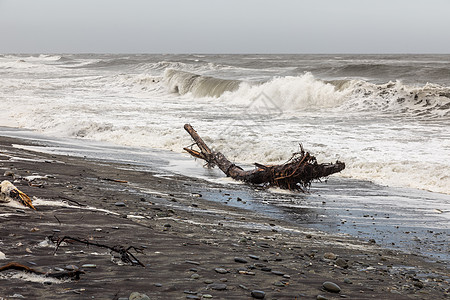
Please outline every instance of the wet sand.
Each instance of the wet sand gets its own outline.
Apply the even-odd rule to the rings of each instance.
[[[1,206],[0,250],[6,257],[0,263],[17,262],[44,272],[55,272],[69,265],[76,265],[85,271],[79,280],[53,281],[41,278],[30,280],[21,277],[21,272],[9,271],[0,273],[0,296],[7,300],[17,293],[28,299],[112,299],[127,298],[133,292],[143,293],[154,299],[252,299],[252,290],[264,291],[266,299],[317,299],[319,294],[328,299],[444,299],[449,296],[449,268],[444,264],[428,261],[419,256],[381,247],[376,243],[309,229],[305,223],[301,225],[229,204],[241,202],[239,196],[243,188],[239,185],[226,185],[123,163],[40,153],[17,148],[13,144],[36,145],[36,142],[0,136],[0,180],[12,180],[16,186],[34,198],[37,211],[9,206]],[[133,253],[146,267],[123,265],[105,249],[76,243],[65,244],[53,255],[55,248],[49,237],[69,236],[113,246],[117,245],[143,247],[143,253]],[[341,289],[340,293],[327,292],[321,285],[327,281],[335,282]]]

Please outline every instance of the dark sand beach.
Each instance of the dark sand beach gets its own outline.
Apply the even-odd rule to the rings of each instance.
[[[381,247],[376,243],[310,229],[304,224],[300,225],[209,199],[213,197],[241,201],[234,196],[241,185],[221,185],[200,179],[173,174],[165,176],[155,171],[106,161],[39,153],[17,148],[13,144],[27,145],[35,142],[0,136],[0,180],[11,180],[20,189],[34,199],[37,210],[1,205],[0,250],[5,256],[0,265],[16,262],[43,272],[57,272],[73,264],[84,271],[79,280],[53,280],[35,277],[23,277],[20,271],[5,271],[0,273],[0,299],[127,299],[133,291],[145,294],[151,299],[251,299],[263,295],[252,291],[262,291],[268,299],[449,299],[449,270],[445,264],[433,262],[419,256]],[[50,239],[67,236],[111,246],[121,245],[143,248],[142,254],[129,250],[144,266],[124,264],[107,249],[74,242],[61,245],[54,255],[55,246]],[[341,287],[338,293],[323,289],[323,283],[329,281]]]

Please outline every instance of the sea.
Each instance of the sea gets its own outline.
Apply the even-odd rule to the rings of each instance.
[[[149,54],[1,54],[0,59],[0,126],[26,130],[49,137],[69,139],[87,143],[108,143],[124,149],[138,149],[143,152],[160,151],[183,156],[183,148],[193,143],[182,127],[189,122],[210,147],[224,154],[235,163],[250,168],[256,162],[262,164],[277,164],[285,162],[302,147],[316,157],[319,162],[345,161],[346,169],[333,177],[338,179],[324,190],[335,189],[329,199],[345,198],[347,205],[356,197],[363,207],[383,206],[385,212],[412,207],[418,217],[430,213],[435,223],[423,226],[423,231],[438,228],[448,236],[450,209],[450,55],[346,55],[285,54],[279,55]],[[347,196],[341,191],[353,189],[353,193]],[[309,205],[315,206],[315,196],[311,196]],[[448,250],[448,242],[441,244]],[[414,223],[415,214],[408,222]]]

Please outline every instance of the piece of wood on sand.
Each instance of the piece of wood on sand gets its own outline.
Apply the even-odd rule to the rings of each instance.
[[[293,154],[291,158],[285,163],[278,165],[266,165],[255,163],[255,169],[251,170],[244,170],[227,159],[222,153],[211,150],[202,139],[190,124],[185,124],[184,128],[190,135],[195,143],[183,149],[193,156],[205,160],[208,167],[218,166],[227,176],[237,180],[252,184],[261,185],[268,187],[278,187],[284,189],[306,191],[304,190],[310,187],[312,181],[322,178],[341,171],[345,168],[345,163],[338,161],[334,163],[326,163],[318,164],[315,157],[304,151],[303,147],[300,145],[301,151]],[[195,145],[199,146],[197,151],[191,147]]]

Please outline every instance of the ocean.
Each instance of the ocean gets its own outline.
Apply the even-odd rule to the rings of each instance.
[[[204,193],[205,198],[252,210],[325,231],[376,240],[385,246],[398,248],[449,262],[450,170],[450,55],[154,55],[149,54],[115,55],[108,54],[8,55],[0,55],[0,134],[39,141],[46,147],[27,147],[32,150],[129,163],[145,169],[158,168],[163,177],[176,173],[230,186],[233,196],[244,199],[245,203],[219,198],[219,192]],[[210,147],[221,152],[237,164],[251,168],[253,163],[276,164],[286,162],[301,145],[321,162],[344,161],[347,169],[338,174],[332,175],[327,183],[316,183],[309,194],[275,191],[258,191],[244,185],[235,185],[217,170],[207,170],[182,150],[193,142],[183,128],[184,123],[190,123]]]
[[[405,187],[450,195],[450,55],[169,55],[91,55],[65,54],[61,55],[0,55],[0,126],[26,128],[52,136],[105,141],[124,146],[163,149],[178,152],[191,143],[189,135],[183,130],[184,123],[191,123],[214,149],[219,150],[237,163],[245,164],[262,163],[282,163],[298,150],[300,143],[321,162],[344,161],[347,169],[338,176],[373,182],[384,186]]]

